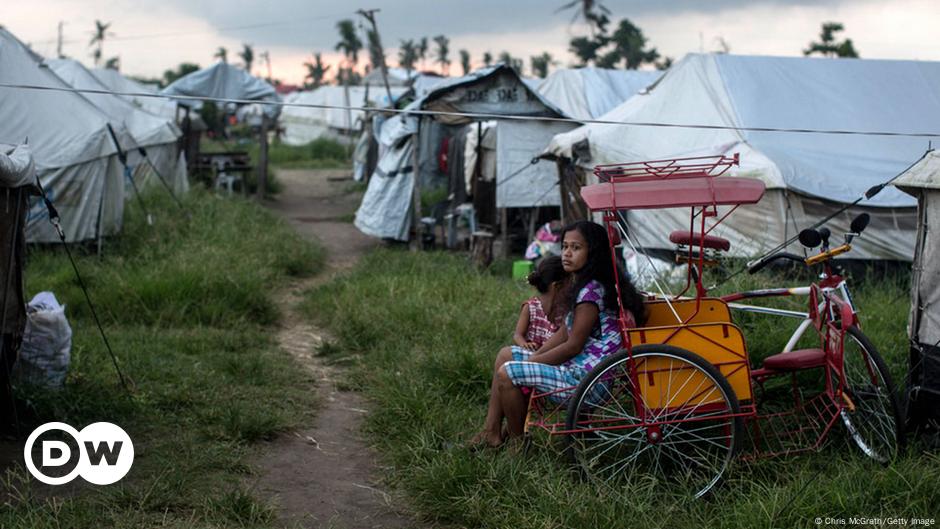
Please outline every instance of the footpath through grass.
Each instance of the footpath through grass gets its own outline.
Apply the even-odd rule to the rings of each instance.
[[[289,278],[313,274],[323,266],[323,252],[300,238],[288,225],[253,203],[194,190],[185,201],[190,218],[158,191],[145,197],[157,220],[151,228],[131,205],[123,236],[105,243],[104,258],[83,254],[76,259],[125,376],[134,382],[130,396],[123,391],[62,248],[31,249],[27,266],[28,293],[51,289],[65,306],[73,331],[72,365],[63,390],[55,392],[26,391],[31,406],[21,417],[25,433],[44,421],[60,420],[80,429],[91,422],[106,421],[123,426],[134,442],[135,462],[128,476],[114,486],[92,487],[79,480],[67,487],[46,487],[34,480],[18,465],[4,474],[0,527],[250,527],[274,525],[274,513],[242,485],[251,472],[246,459],[254,442],[270,438],[305,419],[314,403],[292,359],[275,346],[273,325],[279,317],[273,295]]]
[[[750,463],[736,462],[715,495],[708,500],[688,501],[640,490],[612,493],[577,479],[556,443],[538,435],[531,451],[522,455],[493,451],[474,453],[458,446],[482,425],[493,360],[499,347],[509,342],[520,302],[532,294],[520,283],[476,272],[459,256],[436,253],[415,254],[385,250],[367,256],[347,279],[322,286],[311,293],[304,310],[333,328],[338,341],[326,350],[358,353],[350,386],[362,390],[375,404],[367,424],[373,439],[395,468],[393,479],[410,494],[416,508],[426,519],[466,527],[723,527],[812,527],[816,517],[937,517],[940,512],[940,457],[913,449],[886,469],[867,459],[845,439],[840,425],[820,453]],[[896,381],[903,382],[905,330],[908,302],[904,279],[859,285],[855,290],[864,328],[892,366]],[[754,360],[778,352],[792,331],[791,320],[763,320],[755,317],[741,319]],[[770,279],[743,278],[736,287],[769,286]],[[775,278],[776,286],[796,283]]]

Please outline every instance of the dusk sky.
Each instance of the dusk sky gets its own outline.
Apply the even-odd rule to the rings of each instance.
[[[379,8],[377,17],[390,66],[397,66],[397,47],[401,39],[442,34],[450,38],[451,73],[460,72],[458,50],[468,49],[476,67],[486,50],[497,56],[503,49],[525,60],[528,73],[528,57],[548,51],[562,67],[575,63],[567,49],[570,38],[588,33],[583,23],[572,23],[573,11],[555,12],[566,0],[372,0],[366,4],[316,0],[273,0],[264,2],[244,0],[36,0],[3,6],[0,23],[42,55],[55,55],[57,23],[64,20],[65,54],[91,66],[89,42],[96,19],[112,23],[113,35],[104,44],[104,57],[120,56],[124,74],[154,77],[186,60],[206,66],[213,62],[213,55],[220,45],[229,49],[229,62],[240,62],[236,55],[246,41],[254,46],[256,56],[268,50],[274,77],[289,83],[301,84],[304,73],[302,63],[318,50],[330,64],[338,61],[336,21],[345,18],[360,20],[353,12],[359,8]],[[821,22],[838,21],[846,26],[841,38],[851,38],[862,58],[940,60],[940,43],[936,29],[940,21],[940,0],[666,0],[608,0],[602,3],[612,11],[613,27],[624,16],[638,25],[661,54],[676,59],[689,52],[717,50],[722,37],[735,54],[796,55],[818,36]],[[266,74],[265,68],[256,57],[254,74]],[[367,63],[367,54],[361,54],[360,63]],[[427,69],[437,67],[428,60]]]

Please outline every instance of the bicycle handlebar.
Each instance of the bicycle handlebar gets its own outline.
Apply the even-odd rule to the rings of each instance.
[[[753,274],[761,270],[772,262],[782,259],[793,261],[802,264],[806,264],[806,261],[804,257],[788,252],[781,252],[761,259],[748,267],[748,273]]]

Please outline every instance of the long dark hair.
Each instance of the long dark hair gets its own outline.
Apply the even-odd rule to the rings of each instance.
[[[605,288],[604,305],[608,310],[615,310],[617,306],[617,294],[615,282],[615,272],[619,277],[621,296],[621,302],[624,308],[632,313],[638,325],[642,325],[646,316],[643,298],[620,266],[615,269],[612,263],[612,255],[606,228],[594,222],[581,220],[564,227],[562,238],[570,231],[578,231],[584,238],[588,247],[588,254],[585,266],[573,274],[573,280],[564,297],[564,305],[572,310],[579,291],[592,280],[598,281]]]
[[[551,285],[556,282],[566,279],[568,273],[564,270],[560,256],[549,256],[542,259],[536,267],[536,269],[528,275],[527,281],[541,293],[546,293]]]

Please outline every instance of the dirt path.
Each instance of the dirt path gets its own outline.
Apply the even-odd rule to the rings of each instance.
[[[282,436],[265,447],[263,454],[254,464],[260,473],[257,491],[277,505],[281,521],[288,527],[333,527],[340,529],[412,527],[416,525],[402,506],[402,501],[380,483],[382,471],[377,458],[360,433],[367,405],[360,395],[339,389],[336,384],[343,376],[341,369],[326,364],[313,354],[317,346],[328,338],[328,334],[312,325],[296,309],[304,291],[314,285],[329,281],[352,266],[361,255],[379,243],[359,232],[348,219],[358,205],[358,197],[349,193],[348,171],[281,170],[277,176],[285,186],[276,201],[270,201],[267,205],[290,221],[301,234],[324,245],[329,253],[326,270],[314,278],[291,285],[278,299],[284,318],[277,337],[281,347],[288,351],[313,375],[314,386],[309,389],[318,392],[321,405],[309,427]]]

